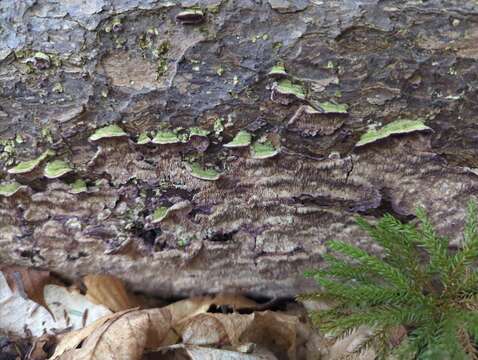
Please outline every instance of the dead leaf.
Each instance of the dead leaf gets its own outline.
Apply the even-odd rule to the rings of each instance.
[[[77,348],[79,344],[87,338],[96,330],[110,320],[117,318],[128,312],[134,311],[136,309],[130,309],[123,312],[114,313],[110,315],[98,319],[94,322],[88,326],[79,330],[70,332],[62,335],[53,355],[52,354],[51,359],[55,359],[59,357],[69,350]]]
[[[100,360],[117,359],[140,360],[145,348],[152,347],[165,346],[173,344],[178,340],[178,336],[171,329],[171,312],[164,308],[162,309],[136,310],[128,310],[114,314],[115,316],[109,317],[104,323],[96,323],[92,326],[83,329],[64,340],[60,343],[61,347],[53,354],[52,359],[71,360]],[[81,348],[76,347],[82,342]],[[64,343],[68,342],[67,347]]]
[[[57,280],[52,277],[49,271],[37,270],[36,269],[18,266],[4,266],[0,268],[3,273],[11,290],[20,294],[23,298],[31,300],[43,306],[48,310],[48,307],[44,299],[43,292],[44,286],[48,284],[60,284]]]
[[[211,296],[180,301],[159,309],[135,310],[126,310],[101,319],[88,327],[64,336],[51,359],[56,360],[138,360],[142,359],[145,353],[164,351],[175,356],[179,359],[217,359],[226,358],[242,360],[275,359],[296,359],[297,317],[269,311],[252,313],[246,315],[235,313],[228,314],[216,313],[206,313],[212,304],[233,303],[232,298],[224,298],[219,301]],[[270,352],[261,353],[253,352],[257,349],[269,349]],[[182,338],[184,345],[173,347]],[[221,347],[220,351],[212,347]],[[244,302],[249,307],[252,303]],[[242,305],[239,301],[235,305]],[[212,348],[205,348],[206,344]]]
[[[35,339],[35,340],[27,356],[27,360],[46,360],[51,355],[51,351],[56,343],[56,338],[52,335],[47,334]]]
[[[242,309],[256,309],[258,305],[256,302],[241,295],[225,293],[222,293],[215,296],[213,300],[213,304],[217,306],[227,306],[231,307],[234,311]]]
[[[176,326],[176,330],[180,333],[184,343],[196,345],[215,345],[220,346],[227,345],[236,346],[246,343],[255,343],[271,350],[280,359],[296,359],[296,343],[297,331],[299,322],[297,317],[270,311],[266,311],[243,315],[235,313],[230,314],[205,313],[187,319],[181,322]]]
[[[261,348],[256,348],[249,353],[219,349],[209,348],[193,345],[178,344],[165,348],[161,349],[156,352],[147,355],[142,359],[147,360],[154,360],[158,359],[158,353],[161,355],[160,359],[165,360],[226,360],[278,360],[269,350]]]
[[[83,282],[86,287],[86,297],[94,303],[103,305],[110,309],[111,311],[116,312],[136,307],[140,304],[128,293],[122,281],[114,276],[108,275],[88,275],[83,278]]]
[[[72,360],[97,360],[116,359],[120,353],[123,359],[134,360],[141,359],[144,349],[151,349],[176,343],[179,338],[173,327],[177,322],[208,310],[212,302],[211,296],[180,301],[160,309],[150,309],[142,310],[132,309],[116,313],[101,319],[87,327],[68,334],[61,340],[51,359]],[[77,348],[81,342],[81,347]]]
[[[216,345],[220,346],[227,345],[238,346],[240,343],[239,339],[244,333],[250,327],[254,320],[254,314],[245,315],[235,314],[204,313],[185,320],[177,325],[176,330],[181,334],[184,344],[203,345]]]
[[[19,336],[40,336],[46,331],[50,331],[58,327],[58,325],[50,312],[46,308],[31,300],[22,296],[19,292],[11,290],[4,275],[0,271],[0,329],[6,332]]]
[[[76,289],[68,289],[64,287],[55,285],[46,285],[44,289],[44,294],[45,300],[53,315],[57,322],[63,321],[65,323],[65,327],[69,327],[73,330],[83,328],[99,318],[111,314],[111,312],[107,307],[93,303],[85,296],[81,294]]]
[[[407,330],[404,326],[400,325],[395,327],[390,330],[390,342],[393,347],[397,346],[406,338],[407,334]]]

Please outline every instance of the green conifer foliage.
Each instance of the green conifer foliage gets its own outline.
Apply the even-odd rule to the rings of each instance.
[[[383,250],[383,257],[375,256],[353,245],[339,241],[329,241],[328,246],[331,251],[323,257],[327,265],[322,269],[308,272],[306,275],[314,278],[322,289],[316,293],[300,296],[300,300],[325,300],[332,305],[329,309],[310,312],[311,319],[321,331],[338,337],[346,335],[361,325],[370,326],[374,335],[362,344],[359,351],[373,345],[380,359],[456,359],[478,359],[478,271],[477,267],[478,253],[478,227],[476,202],[470,201],[468,208],[462,240],[458,250],[451,249],[448,239],[441,236],[435,231],[424,209],[416,210],[418,225],[404,223],[387,214],[374,225],[359,216],[357,223]],[[398,326],[404,326],[408,335],[397,345],[391,336]]]

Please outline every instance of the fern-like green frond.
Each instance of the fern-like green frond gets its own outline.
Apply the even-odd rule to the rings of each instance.
[[[374,225],[359,217],[357,222],[383,250],[383,258],[370,254],[358,247],[341,241],[330,241],[327,246],[335,254],[323,256],[327,266],[309,273],[321,287],[317,297],[328,296],[329,310],[311,312],[311,319],[321,330],[340,336],[364,325],[371,327],[372,335],[359,346],[359,351],[370,346],[379,351],[378,359],[415,360],[478,360],[478,208],[475,202],[469,202],[461,248],[455,252],[449,249],[449,242],[435,231],[424,209],[417,209],[418,226],[405,224],[387,214]],[[389,331],[399,325],[408,331],[406,338],[397,347],[396,337],[391,340]]]
[[[420,222],[420,228],[419,226],[420,235],[417,239],[417,243],[426,250],[430,258],[428,268],[431,273],[436,273],[441,275],[446,272],[448,265],[449,258],[448,255],[448,241],[444,238],[439,236],[434,229],[424,208],[418,208],[416,211],[416,215]]]
[[[330,241],[328,244],[330,249],[339,253],[346,255],[367,267],[369,271],[381,276],[385,279],[390,281],[391,283],[399,288],[408,289],[410,284],[408,278],[396,268],[388,264],[375,256],[369,254],[365,251],[353,245],[338,241]]]

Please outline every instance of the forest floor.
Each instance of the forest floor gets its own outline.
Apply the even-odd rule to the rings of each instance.
[[[307,313],[307,307],[321,305],[301,304],[291,299],[275,299],[259,302],[237,294],[219,294],[215,296],[201,296],[173,301],[167,301],[128,291],[121,279],[107,275],[88,275],[70,285],[49,272],[25,267],[12,266],[2,268],[0,274],[0,360],[7,360],[64,360],[73,359],[90,360],[113,359],[137,360],[168,359],[235,359],[239,360],[334,359],[373,359],[376,355],[371,351],[355,356],[352,351],[360,339],[367,336],[366,331],[360,331],[335,343],[322,335],[311,326]]]

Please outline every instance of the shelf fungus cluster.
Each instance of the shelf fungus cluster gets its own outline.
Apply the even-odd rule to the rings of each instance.
[[[44,160],[51,156],[55,155],[55,154],[52,150],[48,150],[44,152],[41,155],[34,159],[18,163],[17,165],[12,168],[8,169],[8,173],[13,175],[18,174],[22,174],[29,173],[36,169]]]
[[[10,182],[0,183],[0,196],[9,197],[14,195],[21,190],[27,188],[27,186],[17,183],[19,182],[12,181],[14,182]]]
[[[36,158],[31,160],[21,162],[11,168],[7,171],[10,175],[17,176],[26,176],[32,174],[36,177],[39,173],[40,166],[50,157],[55,156],[55,152],[51,150],[46,150]],[[43,169],[42,175],[48,179],[54,179],[59,178],[73,171],[72,167],[65,161],[57,159],[48,162]],[[16,194],[20,190],[26,188],[26,185],[22,185],[15,181],[0,183],[0,196],[10,197]]]
[[[223,145],[224,147],[233,149],[236,148],[240,148],[251,147],[251,159],[267,159],[276,156],[280,151],[275,147],[271,141],[266,139],[257,141],[252,145],[252,135],[248,132],[244,130],[240,130],[234,137],[232,141]]]
[[[372,129],[363,134],[360,139],[355,146],[359,147],[384,139],[393,135],[410,133],[420,131],[432,131],[432,129],[424,124],[423,119],[417,119],[413,120],[405,119],[401,119],[392,122],[378,129]]]

